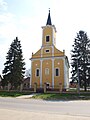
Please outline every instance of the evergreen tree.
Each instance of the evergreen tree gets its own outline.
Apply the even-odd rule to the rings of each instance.
[[[72,68],[71,74],[72,72],[72,81],[75,81],[76,79],[77,83],[78,81],[81,87],[84,86],[84,90],[86,91],[87,86],[90,80],[89,77],[90,79],[90,73],[89,75],[90,71],[89,59],[90,53],[90,48],[89,50],[90,46],[90,41],[87,36],[87,35],[88,34],[83,31],[79,31],[79,33],[77,33],[77,36],[74,41],[73,50],[71,50],[71,62],[72,60],[71,64]],[[78,76],[76,75],[79,75],[79,82],[78,80]]]
[[[8,83],[12,83],[10,84],[16,88],[20,85],[23,79],[25,71],[25,66],[24,68],[25,63],[23,58],[21,46],[20,41],[19,42],[18,37],[15,38],[17,39],[13,39],[15,40],[11,43],[10,48],[7,54],[6,58],[6,62],[5,65],[4,63],[5,67],[3,71],[3,76],[2,85],[4,86],[8,84]]]

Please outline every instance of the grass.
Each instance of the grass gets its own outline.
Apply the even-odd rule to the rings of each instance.
[[[51,100],[90,100],[90,92],[86,93],[80,93],[80,95],[76,93],[71,92],[69,93],[43,93],[34,95],[32,98],[36,99]],[[26,92],[19,92],[9,91],[11,92],[4,91],[0,91],[0,96],[5,97],[16,97],[24,95],[29,95],[32,93]]]
[[[10,91],[9,92],[7,91],[0,91],[0,96],[3,97],[17,97],[23,95],[28,95],[30,93],[28,92],[16,92],[12,91],[14,92]]]
[[[69,93],[60,93],[62,94],[58,93],[49,93],[51,94],[47,93],[49,94],[40,94],[32,97],[36,99],[50,100],[90,100],[90,94],[82,94],[78,95],[77,93],[73,94]]]

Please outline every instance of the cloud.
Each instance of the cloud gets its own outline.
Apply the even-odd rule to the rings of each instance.
[[[0,0],[0,12],[7,10],[8,6],[6,2],[4,0]]]
[[[16,29],[15,20],[15,15],[7,11],[9,10],[6,8],[8,8],[8,4],[3,0],[0,0],[0,36],[1,40],[0,38],[0,43],[1,45],[4,41],[5,43],[5,40],[9,38],[15,34],[14,30]],[[4,37],[5,39],[2,41],[2,40]]]
[[[16,25],[12,22],[3,22],[3,23],[0,27],[0,33],[1,37],[6,39],[7,37],[7,39],[15,35],[16,27]],[[8,20],[8,17],[7,18]],[[3,40],[3,42],[4,42],[4,41]]]
[[[42,32],[41,25],[41,20],[40,22],[39,17],[37,18],[37,16],[31,18],[31,17],[24,16],[20,16],[18,19],[18,17],[7,10],[7,11],[2,12],[2,14],[0,14],[0,59],[1,57],[0,63],[2,63],[0,69],[0,70],[2,70],[1,68],[5,67],[3,65],[5,61],[5,58],[6,54],[8,51],[11,43],[16,36],[18,36],[18,37],[21,42],[23,53],[25,60],[27,69],[28,68],[30,68],[30,62],[29,58],[30,58],[33,51],[35,53],[41,46],[41,44],[39,44],[41,40],[41,30]],[[36,43],[37,44],[39,45],[37,46],[33,49],[33,45],[34,47]],[[35,20],[37,19],[37,21]]]
[[[16,16],[14,14],[7,12],[3,12],[5,13],[0,14],[0,23],[5,23],[6,22],[7,23],[12,21],[12,19]]]
[[[10,40],[13,40],[13,37],[16,33],[15,32],[17,28],[16,29],[15,19],[15,15],[9,12],[8,11],[8,5],[4,0],[0,0],[0,74],[1,72],[3,67],[4,61],[5,63],[5,58],[6,54],[8,51],[8,49],[12,41]]]

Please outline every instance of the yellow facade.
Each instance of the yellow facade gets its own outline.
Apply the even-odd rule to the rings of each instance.
[[[52,45],[52,36],[50,36],[50,42],[48,44],[45,39],[46,39],[45,36],[50,35],[52,35],[53,31],[51,27],[49,26],[47,26],[47,27],[43,29],[43,46]]]
[[[44,83],[52,83],[52,65],[52,61],[50,60],[44,60],[42,66],[42,83],[44,86]],[[51,73],[51,74],[45,74],[45,68],[49,69],[49,73]]]
[[[59,83],[62,83],[62,87],[64,84],[64,64],[62,59],[60,60],[61,59],[57,60],[59,59],[55,59],[54,64],[54,68],[59,68],[60,72],[59,71],[59,76],[54,76],[55,82],[54,80],[54,85],[57,86],[59,86]]]
[[[34,85],[34,83],[36,83],[38,88],[43,88],[45,83],[49,84],[48,85],[48,87],[53,88],[59,88],[59,87],[61,84],[63,89],[67,89],[69,86],[69,63],[67,57],[66,55],[65,57],[65,52],[63,51],[58,50],[55,45],[56,43],[56,29],[54,25],[52,25],[50,20],[48,19],[52,19],[50,17],[50,12],[49,15],[46,26],[43,26],[42,29],[42,45],[40,49],[41,50],[39,50],[34,54],[32,54],[31,63],[31,77],[30,86],[33,87]]]
[[[33,71],[32,78],[32,88],[34,85],[34,83],[37,83],[38,86],[40,86],[40,76],[36,77],[36,68],[40,68],[40,60],[36,60],[32,62],[32,73]]]

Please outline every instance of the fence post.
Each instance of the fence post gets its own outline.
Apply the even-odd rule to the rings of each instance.
[[[37,83],[35,81],[34,86],[34,92],[36,92],[37,88]]]
[[[47,89],[47,85],[48,84],[44,83],[44,93],[46,93],[47,92],[46,87]]]
[[[61,94],[62,90],[62,83],[59,83],[59,91]]]
[[[8,91],[10,91],[11,87],[11,83],[9,81],[8,86]]]
[[[22,92],[23,88],[23,83],[21,83],[20,88],[20,92]]]

